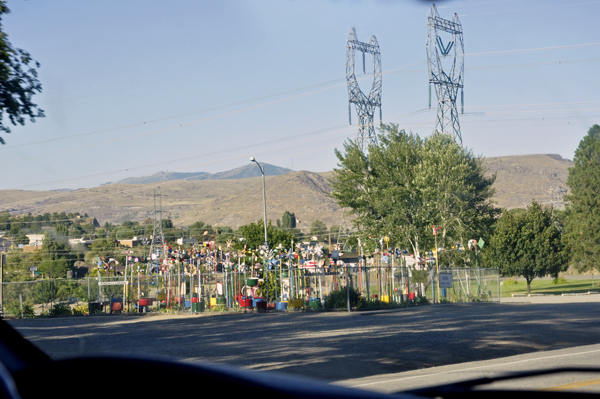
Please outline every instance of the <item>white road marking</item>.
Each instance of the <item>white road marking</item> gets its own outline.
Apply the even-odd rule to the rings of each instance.
[[[495,364],[491,365],[481,366],[466,368],[458,370],[453,370],[435,373],[432,373],[414,376],[402,378],[386,380],[355,385],[350,387],[360,387],[379,384],[402,381],[420,378],[461,372],[503,366],[518,364],[530,362],[547,359],[566,357],[600,352],[600,348],[596,350],[588,351],[576,353],[572,353],[559,355],[555,355],[522,360],[507,363]]]

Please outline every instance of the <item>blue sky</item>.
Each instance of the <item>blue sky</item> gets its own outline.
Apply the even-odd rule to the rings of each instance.
[[[226,1],[111,1],[32,0],[7,2],[12,12],[1,20],[13,46],[28,50],[41,65],[38,74],[44,90],[34,98],[47,115],[33,123],[14,127],[0,150],[1,188],[33,190],[90,187],[103,183],[163,171],[216,172],[247,164],[249,158],[297,170],[326,171],[336,167],[335,148],[342,148],[345,140],[356,136],[356,115],[353,110],[353,126],[348,126],[348,98],[345,80],[345,41],[352,26],[356,28],[358,39],[367,42],[374,34],[380,43],[383,72],[382,106],[384,122],[391,122],[424,136],[434,130],[435,108],[428,110],[428,83],[425,47],[427,14],[431,4],[423,1],[286,1],[282,0]],[[482,156],[555,153],[570,159],[589,127],[600,120],[600,80],[596,74],[600,65],[600,34],[597,28],[600,1],[570,1],[456,0],[436,4],[441,17],[450,19],[456,11],[463,26],[465,49],[465,116],[461,117],[463,144]]]

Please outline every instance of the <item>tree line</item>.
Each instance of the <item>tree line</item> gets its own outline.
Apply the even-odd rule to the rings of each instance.
[[[24,281],[40,278],[65,278],[68,271],[78,271],[78,277],[83,277],[83,270],[74,268],[78,261],[96,265],[98,259],[105,261],[113,259],[123,266],[126,256],[138,257],[143,262],[149,255],[149,237],[154,233],[154,219],[148,218],[143,221],[126,221],[120,224],[106,222],[101,227],[95,218],[77,213],[58,213],[39,215],[10,215],[8,211],[0,212],[0,227],[4,228],[4,237],[12,240],[14,249],[8,252],[7,263],[4,267],[4,281]],[[204,242],[214,242],[217,247],[234,250],[247,249],[255,249],[264,244],[264,225],[262,219],[240,227],[236,230],[228,226],[215,226],[199,221],[188,226],[180,227],[175,226],[172,220],[168,218],[161,221],[162,228],[166,243],[174,248],[178,246],[176,242],[178,238],[193,238],[201,248]],[[272,248],[280,246],[289,249],[292,244],[308,240],[314,236],[324,240],[332,233],[336,238],[337,226],[329,228],[319,219],[311,224],[309,235],[296,228],[296,217],[294,212],[286,211],[274,226],[269,220],[267,228],[269,244]],[[24,252],[17,244],[29,244],[29,239],[25,234],[44,234],[40,251]],[[120,245],[120,241],[135,238],[141,239],[142,244],[134,249]],[[69,238],[81,238],[87,241],[92,241],[90,245],[69,244]],[[38,274],[31,273],[30,267],[35,267]],[[184,245],[183,249],[188,249],[190,245]]]
[[[592,125],[575,153],[574,166],[570,168],[567,183],[571,190],[570,195],[566,196],[566,210],[559,210],[533,201],[526,209],[499,209],[493,201],[495,175],[486,175],[482,157],[454,142],[449,135],[435,133],[425,138],[400,129],[394,124],[381,124],[380,129],[380,142],[370,147],[368,153],[362,153],[354,141],[346,141],[343,150],[335,150],[339,163],[334,172],[332,197],[352,215],[356,233],[352,244],[356,247],[360,239],[367,250],[373,251],[379,238],[386,236],[392,245],[424,259],[435,252],[440,266],[475,266],[474,253],[467,249],[469,240],[478,241],[477,250],[482,252],[481,265],[487,267],[498,267],[503,275],[526,277],[529,292],[532,278],[548,275],[557,276],[571,265],[581,271],[600,270],[600,262],[597,255],[600,250],[600,209],[598,205],[600,189],[600,126]]]

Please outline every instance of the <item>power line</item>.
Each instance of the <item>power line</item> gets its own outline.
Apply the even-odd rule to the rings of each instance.
[[[245,104],[299,91],[313,88],[328,84],[339,83],[323,89],[339,87],[344,79],[340,78],[316,84],[272,94],[243,101],[205,109],[145,121],[89,132],[49,139],[14,145],[4,147],[0,147],[0,151],[5,150],[39,144],[54,142],[74,138],[82,137],[124,129],[141,126],[171,119],[179,118]],[[517,53],[522,53],[570,49],[585,48],[600,46],[600,43],[585,43],[580,44],[560,46],[510,50],[503,50],[487,52],[471,53],[465,53],[465,56],[474,56]],[[381,72],[383,75],[410,72],[421,72],[419,71],[403,71],[403,69],[419,65],[423,65],[427,61],[422,61]],[[599,59],[584,59],[586,60],[556,61],[556,63],[563,63],[595,61]],[[533,65],[543,65],[548,63],[534,63],[532,64],[523,64],[507,65],[507,67]],[[496,66],[473,67],[465,69],[497,68],[505,66],[498,65]],[[359,81],[367,79],[367,77],[358,79]]]

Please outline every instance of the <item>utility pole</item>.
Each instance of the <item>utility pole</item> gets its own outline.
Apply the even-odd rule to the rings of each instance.
[[[371,36],[370,43],[364,43],[357,40],[356,31],[352,27],[346,41],[346,76],[349,100],[348,109],[349,122],[351,125],[351,104],[355,104],[359,126],[356,142],[362,152],[366,153],[370,145],[378,143],[374,125],[374,111],[379,106],[380,122],[382,118],[381,105],[382,77],[382,70],[379,44],[375,36]],[[365,64],[365,54],[371,54],[373,58],[373,82],[370,93],[366,96],[360,89],[355,73],[355,55],[356,51],[362,52],[363,69],[363,73],[366,73]]]
[[[464,47],[462,26],[455,12],[450,21],[440,17],[433,3],[427,19],[427,34],[426,47],[429,75],[429,105],[431,109],[431,85],[434,85],[438,103],[435,132],[450,134],[457,143],[462,144],[461,130],[458,115],[457,96],[460,88],[461,94],[461,113],[464,113],[464,96],[463,92],[464,74]],[[448,42],[444,44],[443,37]]]
[[[153,234],[150,246],[150,249],[149,253],[151,254],[158,248],[164,248],[165,242],[163,230],[162,225],[162,196],[161,191],[159,186],[158,189],[158,194],[156,189],[153,194],[154,200],[154,225]],[[159,205],[157,210],[157,197]]]

